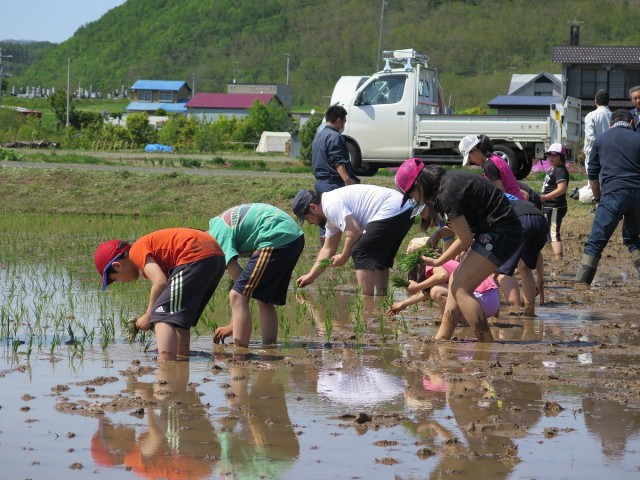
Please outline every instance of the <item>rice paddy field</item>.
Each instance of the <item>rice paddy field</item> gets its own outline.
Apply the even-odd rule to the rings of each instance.
[[[399,285],[386,297],[363,297],[357,289],[352,267],[329,267],[314,285],[301,289],[290,287],[287,305],[279,308],[279,335],[277,347],[261,347],[257,322],[248,352],[212,343],[212,330],[229,322],[228,279],[225,275],[192,336],[190,361],[159,363],[151,331],[130,344],[126,338],[126,322],[146,309],[150,282],[115,284],[100,293],[100,278],[92,262],[97,244],[112,237],[133,240],[150,231],[171,226],[206,228],[210,217],[237,203],[267,201],[289,211],[289,201],[299,188],[310,188],[313,182],[303,176],[206,176],[182,172],[156,173],[130,170],[84,171],[72,168],[4,168],[0,170],[0,365],[0,455],[3,479],[42,479],[60,476],[71,479],[297,479],[356,478],[379,479],[562,479],[637,478],[640,473],[640,324],[637,320],[639,281],[621,249],[612,250],[590,291],[575,291],[571,280],[589,222],[588,209],[576,208],[568,222],[566,260],[546,263],[547,299],[532,318],[509,314],[506,309],[490,322],[496,344],[479,346],[468,329],[457,329],[455,341],[433,342],[440,311],[427,302],[391,318],[384,313],[393,302],[407,294]],[[312,265],[319,246],[314,226],[305,225],[306,247],[293,276],[304,274]],[[390,177],[377,177],[373,181],[390,186]],[[416,225],[405,241],[419,233]]]

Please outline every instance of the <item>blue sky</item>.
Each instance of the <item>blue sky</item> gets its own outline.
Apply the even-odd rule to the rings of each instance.
[[[76,30],[83,25],[98,19],[109,10],[124,3],[127,0],[0,0],[0,40],[33,40],[60,43],[72,37]]]

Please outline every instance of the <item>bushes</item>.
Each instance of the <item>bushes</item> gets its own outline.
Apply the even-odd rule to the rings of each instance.
[[[307,165],[311,165],[311,146],[317,130],[324,117],[324,114],[314,113],[301,128],[299,136],[300,144],[300,159]]]

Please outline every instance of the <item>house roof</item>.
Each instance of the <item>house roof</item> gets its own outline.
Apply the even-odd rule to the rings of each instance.
[[[547,107],[553,103],[561,103],[562,99],[558,96],[537,96],[503,95],[499,95],[487,103],[490,108],[503,107],[507,106],[518,107],[528,106],[535,107]]]
[[[517,95],[517,92],[526,86],[537,81],[542,78],[548,79],[548,81],[554,84],[559,88],[561,87],[562,78],[562,74],[553,74],[546,72],[542,72],[537,74],[513,74],[511,80],[508,93],[510,95]]]
[[[257,100],[266,105],[274,98],[278,98],[273,94],[262,94],[226,93],[197,93],[192,99],[187,102],[186,107],[189,108],[228,109],[232,109],[245,110],[252,106]]]
[[[186,113],[187,111],[186,107],[184,102],[180,103],[160,102],[130,102],[127,106],[125,110],[128,111],[145,111],[147,112],[162,109],[169,113]]]
[[[182,87],[186,85],[190,92],[191,88],[187,85],[185,81],[152,80],[137,80],[131,88],[131,90],[152,90],[175,91],[179,91]]]
[[[636,46],[570,46],[554,46],[552,56],[553,62],[590,64],[616,64],[620,65],[629,64],[640,64],[640,47]]]

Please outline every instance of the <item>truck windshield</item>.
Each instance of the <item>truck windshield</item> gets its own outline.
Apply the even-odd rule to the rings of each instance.
[[[361,98],[361,104],[367,105],[388,104],[398,103],[402,100],[405,84],[407,79],[406,75],[392,75],[379,77],[372,82],[362,91]]]

